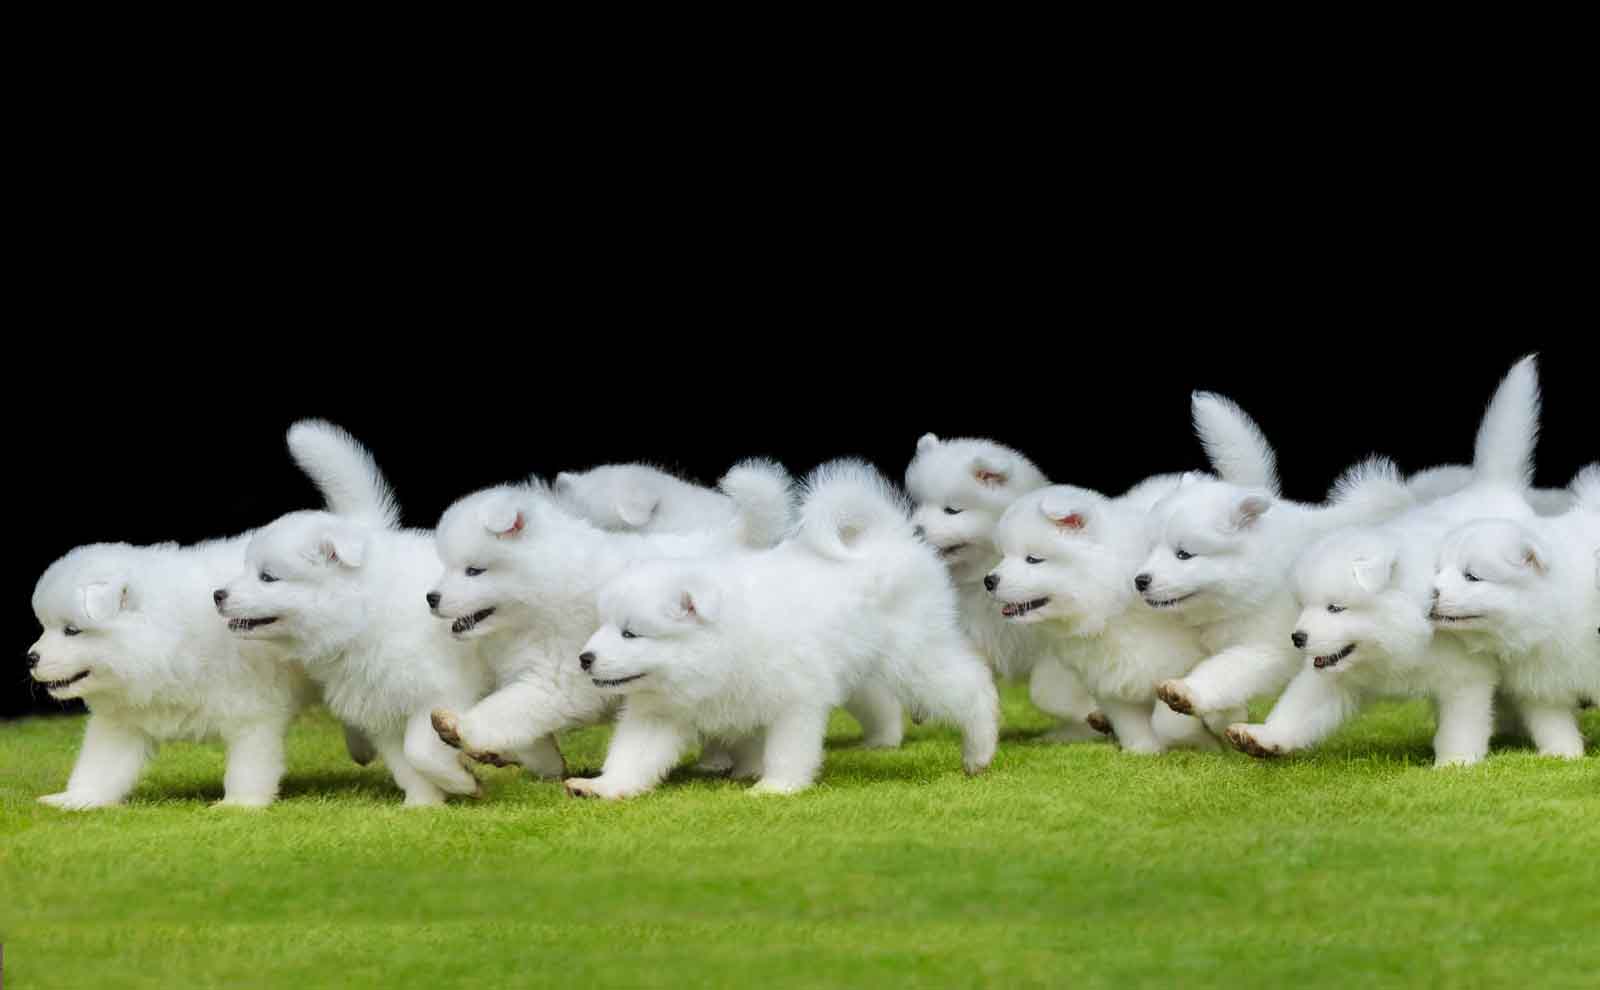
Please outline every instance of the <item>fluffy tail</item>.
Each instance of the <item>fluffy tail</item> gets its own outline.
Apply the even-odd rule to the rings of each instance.
[[[1532,354],[1517,362],[1503,380],[1487,407],[1477,435],[1473,467],[1475,479],[1499,482],[1525,488],[1531,486],[1533,473],[1533,455],[1539,428],[1540,398],[1536,360]]]
[[[1219,476],[1225,481],[1239,486],[1265,489],[1275,495],[1281,492],[1276,466],[1275,453],[1258,426],[1242,408],[1232,401],[1214,392],[1193,392],[1191,403],[1194,428],[1205,449],[1209,460]]]
[[[1600,463],[1594,463],[1582,468],[1570,485],[1570,491],[1575,504],[1582,511],[1600,514]]]
[[[799,539],[820,555],[838,560],[855,560],[864,557],[867,546],[878,540],[900,536],[912,541],[908,506],[902,497],[873,466],[862,461],[847,459],[827,463],[815,469],[805,482],[805,492],[800,512]]]
[[[776,545],[787,536],[794,522],[794,481],[781,464],[770,460],[750,459],[735,465],[718,483],[719,489],[733,501],[736,508],[740,542],[746,546],[759,549]]]
[[[1417,505],[1417,498],[1396,465],[1385,457],[1372,457],[1349,468],[1335,481],[1328,495],[1328,504],[1319,515],[1331,528],[1379,523]]]
[[[337,515],[386,528],[396,528],[399,523],[399,510],[392,493],[369,451],[344,429],[322,420],[301,420],[290,428],[287,439],[289,450],[296,463],[311,479],[323,494],[328,510]]]

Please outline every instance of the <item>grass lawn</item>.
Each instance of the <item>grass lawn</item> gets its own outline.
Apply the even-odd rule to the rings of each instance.
[[[1034,738],[1047,723],[1012,689],[1000,755],[985,777],[965,779],[952,733],[917,729],[901,752],[857,752],[855,724],[838,716],[820,786],[796,798],[752,798],[738,785],[681,771],[656,794],[625,804],[577,802],[512,770],[485,770],[487,800],[408,812],[381,768],[355,768],[327,716],[309,716],[293,731],[284,800],[266,812],[208,808],[221,791],[220,747],[166,746],[126,808],[72,815],[34,803],[64,785],[84,722],[77,717],[0,722],[0,927],[7,987],[458,987],[540,986],[1321,987],[1594,987],[1600,984],[1600,760],[1546,761],[1508,740],[1480,767],[1436,772],[1428,765],[1431,718],[1422,704],[1377,708],[1309,757],[1265,765],[1235,753],[1127,757],[1106,744],[1050,745]],[[564,746],[574,768],[598,768],[607,732],[571,735]],[[1588,712],[1585,731],[1600,740],[1600,713]]]

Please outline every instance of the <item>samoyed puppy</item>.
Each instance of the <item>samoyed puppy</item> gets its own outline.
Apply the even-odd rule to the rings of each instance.
[[[431,533],[398,529],[398,510],[387,485],[368,452],[345,431],[323,421],[301,421],[289,429],[288,446],[295,460],[322,490],[329,509],[290,513],[253,534],[241,565],[214,593],[215,606],[239,641],[273,643],[302,660],[334,715],[364,732],[412,807],[443,804],[447,794],[476,795],[480,786],[457,752],[439,740],[430,723],[434,707],[468,707],[491,690],[490,673],[474,644],[452,638],[422,607],[437,567]],[[559,753],[534,752],[529,769],[554,776],[561,772]]]
[[[81,750],[65,790],[39,799],[58,808],[80,810],[119,804],[132,789],[160,741],[221,739],[228,748],[222,804],[261,807],[274,801],[284,769],[284,734],[294,717],[317,697],[315,687],[296,665],[285,662],[276,646],[236,641],[211,611],[210,590],[243,566],[249,536],[191,546],[99,544],[76,548],[51,565],[38,581],[31,603],[44,632],[28,653],[31,676],[58,700],[82,698],[91,711]]]
[[[1013,623],[1000,615],[982,581],[1000,559],[993,541],[994,529],[1004,511],[1016,498],[1050,484],[1041,471],[1020,452],[988,440],[966,438],[942,439],[930,432],[920,438],[905,477],[906,488],[914,503],[912,519],[916,532],[932,546],[945,563],[955,585],[962,628],[979,653],[1000,677],[1028,680],[1031,700],[1037,707],[1062,721],[1046,738],[1063,742],[1102,738],[1091,723],[1106,724],[1096,714],[1094,702],[1078,674],[1052,654],[1054,639],[1038,627]]]
[[[681,533],[648,534],[604,531],[567,510],[548,487],[538,482],[489,488],[459,500],[444,513],[436,532],[436,578],[426,598],[433,615],[461,642],[476,642],[494,671],[495,691],[474,706],[440,706],[432,715],[438,737],[483,762],[496,762],[565,730],[609,720],[620,700],[580,669],[575,658],[599,624],[595,601],[598,589],[621,572],[657,557],[693,557],[772,545],[778,541],[791,516],[791,481],[775,463],[747,462],[731,470],[719,485],[740,509],[737,517],[724,527]]]
[[[1411,475],[1406,482],[1418,504],[1425,504],[1460,491],[1472,484],[1474,477],[1473,468],[1463,465],[1445,465],[1424,470]],[[1569,489],[1551,489],[1529,488],[1524,494],[1531,507],[1539,516],[1560,516],[1574,506],[1574,495]]]
[[[960,632],[954,590],[937,553],[914,534],[904,501],[874,468],[858,460],[824,464],[808,480],[798,534],[774,549],[683,561],[656,561],[630,570],[600,590],[599,627],[585,642],[576,664],[599,692],[627,698],[599,778],[568,780],[570,794],[617,799],[635,796],[655,787],[699,734],[739,741],[738,775],[760,775],[753,793],[794,793],[810,786],[821,766],[828,713],[868,679],[890,684],[908,707],[962,728],[964,768],[974,774],[988,767],[997,745],[998,701],[991,674]]]
[[[1494,657],[1469,651],[1453,637],[1435,635],[1429,617],[1439,551],[1449,531],[1479,518],[1534,519],[1524,496],[1530,478],[1539,411],[1537,369],[1531,356],[1515,365],[1494,395],[1478,430],[1473,471],[1476,479],[1464,489],[1415,508],[1379,526],[1352,527],[1333,532],[1316,541],[1293,566],[1292,585],[1301,611],[1290,640],[1308,661],[1286,689],[1264,724],[1235,724],[1226,733],[1236,747],[1255,756],[1276,756],[1316,744],[1376,697],[1422,697],[1433,699],[1439,715],[1434,742],[1436,765],[1475,763],[1484,757],[1494,725],[1494,695],[1501,673]]]
[[[1600,541],[1600,466],[1590,465],[1573,484],[1574,507],[1560,517],[1475,519],[1447,535],[1439,555],[1430,616],[1436,630],[1462,642],[1471,652],[1493,656],[1501,666],[1503,692],[1513,699],[1524,724],[1543,754],[1569,757],[1582,755],[1585,744],[1572,713],[1583,700],[1600,697],[1600,641],[1592,632],[1600,605],[1595,578],[1593,549]]]
[[[1283,499],[1278,486],[1275,453],[1249,416],[1231,400],[1203,391],[1191,398],[1195,426],[1214,464],[1257,477],[1259,483],[1246,485],[1213,478],[1186,482],[1159,501],[1151,516],[1156,545],[1132,581],[1147,606],[1172,614],[1196,631],[1208,657],[1185,676],[1158,684],[1158,696],[1176,712],[1200,715],[1223,726],[1245,717],[1244,705],[1254,696],[1279,693],[1302,666],[1302,656],[1289,640],[1300,611],[1287,584],[1292,560],[1315,538],[1335,528],[1384,520],[1412,506],[1413,498],[1391,463],[1377,459],[1351,469],[1335,485],[1326,504],[1308,505]]]
[[[571,512],[608,531],[651,533],[693,531],[727,526],[739,513],[734,501],[720,491],[693,484],[661,469],[645,464],[603,465],[583,472],[561,472],[552,485],[556,499]]]
[[[1216,746],[1200,721],[1156,703],[1156,684],[1185,675],[1204,655],[1196,633],[1172,615],[1148,608],[1135,593],[1133,579],[1150,548],[1149,511],[1182,480],[1173,474],[1149,479],[1124,496],[1113,498],[1083,488],[1061,485],[1046,487],[1020,497],[1006,509],[995,529],[994,542],[1002,558],[983,581],[1004,619],[1019,625],[1038,624],[1054,641],[1056,653],[1082,679],[1125,751],[1158,754],[1174,744]]]

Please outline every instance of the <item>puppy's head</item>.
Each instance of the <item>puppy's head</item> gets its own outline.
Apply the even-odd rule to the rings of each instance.
[[[1002,516],[993,536],[1002,559],[983,580],[1004,617],[1019,624],[1053,620],[1070,623],[1076,632],[1095,636],[1131,599],[1132,545],[1143,546],[1143,537],[1127,531],[1129,521],[1098,493],[1069,486],[1052,486],[1019,498]]]
[[[691,566],[660,560],[645,565],[609,583],[598,595],[599,628],[583,646],[576,661],[597,687],[607,692],[624,693],[647,690],[670,691],[677,696],[690,696],[711,686],[702,673],[711,665],[705,650],[706,637],[715,634],[725,598],[716,580]]]
[[[326,512],[297,512],[284,516],[254,533],[247,549],[245,570],[212,594],[218,613],[227,621],[228,629],[240,638],[291,641],[323,648],[365,620],[368,606],[363,590],[370,533],[365,526]]]
[[[1263,522],[1276,502],[1271,494],[1208,479],[1187,479],[1158,503],[1151,515],[1157,543],[1134,578],[1135,589],[1150,607],[1206,614],[1233,601],[1260,601],[1283,576],[1265,558],[1271,538]]]
[[[527,487],[499,486],[463,498],[446,510],[435,533],[435,546],[444,571],[427,597],[427,605],[437,617],[450,623],[451,632],[459,638],[482,637],[512,624],[530,587],[536,587],[538,560],[528,550],[540,527],[539,494]]]
[[[1333,675],[1385,657],[1415,654],[1425,646],[1431,634],[1423,609],[1402,580],[1401,553],[1392,536],[1379,529],[1350,529],[1329,534],[1309,547],[1295,566],[1291,584],[1302,611],[1291,636],[1292,644],[1318,669]]]
[[[36,586],[31,604],[43,633],[28,649],[29,676],[55,699],[91,698],[117,690],[128,678],[137,676],[139,658],[151,654],[146,642],[152,634],[142,614],[137,571],[125,554],[128,546],[101,544],[77,548],[47,568]]]
[[[658,471],[641,465],[606,465],[582,472],[561,472],[554,481],[553,491],[559,503],[570,512],[603,529],[614,531],[649,531],[658,511],[662,495]]]
[[[941,440],[930,432],[919,440],[916,453],[906,471],[906,489],[916,503],[912,521],[924,540],[937,549],[958,582],[976,582],[986,574],[994,558],[993,531],[1005,509],[1020,496],[1048,483],[1038,469],[1020,453],[990,441],[971,439]]]
[[[1449,534],[1443,543],[1434,580],[1433,599],[1429,617],[1437,629],[1451,631],[1481,631],[1502,636],[1526,634],[1544,624],[1553,591],[1550,574],[1551,553],[1541,539],[1523,525],[1506,519],[1485,519],[1468,523]]]

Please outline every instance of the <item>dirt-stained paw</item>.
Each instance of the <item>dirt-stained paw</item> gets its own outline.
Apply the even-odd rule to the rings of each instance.
[[[595,788],[593,779],[587,778],[569,778],[564,781],[564,787],[568,796],[575,798],[597,798],[601,796]]]
[[[1114,729],[1111,722],[1102,712],[1096,710],[1090,712],[1086,717],[1086,721],[1090,728],[1103,735],[1114,736]]]
[[[1253,757],[1266,759],[1282,755],[1282,750],[1276,746],[1269,746],[1258,741],[1248,725],[1240,723],[1230,726],[1226,731],[1226,738],[1235,748]]]
[[[1194,714],[1194,702],[1186,687],[1181,681],[1171,680],[1166,680],[1157,685],[1157,696],[1172,710],[1180,714],[1190,715]]]
[[[459,733],[459,724],[456,714],[444,709],[434,709],[431,714],[431,722],[434,729],[439,738],[448,745],[457,749],[461,749],[462,745]]]

